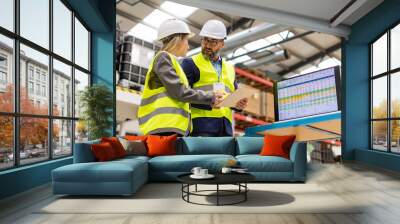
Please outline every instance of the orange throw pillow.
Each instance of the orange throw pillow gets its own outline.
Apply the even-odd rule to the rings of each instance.
[[[140,136],[126,135],[124,138],[127,140],[131,141],[135,141],[139,140],[143,142],[145,142],[148,136],[146,135]]]
[[[278,156],[290,159],[290,150],[293,143],[295,141],[296,135],[280,136],[266,134],[264,138],[264,144],[262,149],[260,153],[260,155],[265,156]]]
[[[118,139],[119,138],[113,137],[103,137],[101,140],[101,142],[109,142],[112,147],[114,151],[117,158],[125,157],[126,155],[126,151],[123,146]]]
[[[176,135],[166,136],[162,136],[150,135],[148,136],[146,141],[148,149],[148,156],[152,157],[164,155],[175,155],[176,153],[176,145],[177,135],[175,134]]]
[[[116,157],[115,152],[111,144],[107,142],[103,142],[103,143],[96,144],[92,144],[91,147],[91,149],[97,161],[103,162],[104,161],[109,161],[117,158],[117,155]]]

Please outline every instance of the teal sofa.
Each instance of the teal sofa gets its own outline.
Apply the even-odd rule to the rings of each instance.
[[[75,144],[74,163],[52,170],[52,185],[54,194],[81,195],[132,195],[143,185],[148,182],[176,181],[176,177],[181,174],[190,172],[193,167],[199,166],[208,169],[212,172],[218,172],[226,165],[228,160],[236,160],[241,167],[246,169],[256,177],[256,181],[263,182],[305,182],[307,165],[306,156],[306,143],[296,142],[292,146],[289,159],[273,156],[258,156],[263,144],[263,137],[185,137],[179,138],[176,145],[177,155],[152,157],[140,156],[129,156],[121,159],[105,162],[96,162],[89,145],[99,142],[95,141]]]

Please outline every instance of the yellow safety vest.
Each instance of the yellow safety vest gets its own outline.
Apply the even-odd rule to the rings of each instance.
[[[139,126],[143,134],[153,134],[165,132],[175,132],[185,136],[189,134],[191,129],[190,107],[189,103],[179,101],[168,96],[165,86],[154,89],[149,89],[149,81],[153,68],[154,62],[160,52],[153,58],[153,59],[149,67],[146,77],[141,103],[138,112]],[[177,61],[174,55],[167,52],[171,58],[173,66],[180,79],[181,83],[188,87],[189,84],[185,74],[180,65]]]
[[[191,57],[198,68],[200,72],[200,78],[193,86],[194,89],[198,89],[206,91],[213,91],[214,83],[220,82],[224,84],[226,93],[231,93],[235,90],[234,83],[235,79],[235,75],[234,66],[228,63],[224,59],[222,62],[222,67],[220,80],[218,80],[218,74],[215,69],[210,60],[204,57],[202,52]],[[214,108],[211,110],[205,110],[192,107],[191,112],[192,118],[210,117],[211,118],[221,118],[226,117],[232,124],[233,116],[232,110],[228,107]]]

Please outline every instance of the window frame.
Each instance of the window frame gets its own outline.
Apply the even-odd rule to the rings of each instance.
[[[400,71],[400,67],[391,69],[391,50],[392,52],[391,43],[391,33],[392,29],[400,25],[400,20],[393,24],[382,33],[379,35],[368,44],[369,50],[369,100],[370,98],[369,105],[369,142],[370,150],[383,152],[395,154],[400,154],[400,152],[392,152],[392,121],[400,120],[400,116],[398,117],[393,117],[392,114],[391,83],[392,75],[394,75]],[[387,116],[384,118],[373,118],[373,86],[373,81],[382,77],[386,77],[387,93],[387,106],[386,104]],[[376,74],[374,77],[373,70],[373,44],[386,34],[387,36],[387,64],[386,71],[382,73]],[[377,121],[387,121],[387,126],[386,151],[381,150],[374,148],[373,123]]]
[[[11,75],[13,75],[14,87],[13,112],[0,112],[0,116],[11,116],[13,119],[13,153],[14,157],[13,166],[10,167],[0,168],[0,172],[21,167],[45,162],[50,160],[63,158],[72,156],[74,151],[75,135],[75,123],[80,119],[75,114],[75,108],[72,106],[70,115],[62,116],[53,115],[53,59],[65,64],[71,66],[71,90],[72,95],[71,104],[74,105],[75,101],[75,91],[74,87],[75,77],[75,69],[87,74],[89,78],[88,86],[92,86],[91,52],[92,46],[91,42],[92,32],[84,21],[72,8],[65,0],[59,0],[71,13],[70,24],[71,22],[71,59],[67,59],[53,51],[53,31],[54,33],[53,25],[54,21],[53,12],[53,0],[48,0],[49,4],[49,45],[48,49],[27,39],[20,35],[20,0],[13,0],[14,19],[14,30],[12,31],[0,26],[0,34],[13,40],[12,64]],[[20,74],[21,67],[20,45],[22,44],[48,56],[49,61],[48,65],[47,82],[45,86],[45,95],[48,96],[47,102],[49,110],[46,115],[21,113],[20,108],[20,90],[21,85]],[[43,118],[47,119],[48,125],[47,147],[48,155],[40,161],[31,163],[21,164],[20,151],[20,118]],[[71,154],[60,156],[54,156],[53,138],[53,121],[62,120],[71,121],[72,128],[71,139]],[[75,18],[81,23],[88,32],[88,70],[75,63]],[[38,83],[42,84],[41,76],[43,71],[41,68],[39,74],[39,80],[36,79],[37,68],[26,62],[26,86],[28,92],[28,82],[31,81],[34,83],[34,92],[36,92],[35,85]],[[33,67],[33,80],[30,76],[30,68]],[[38,98],[43,97],[40,90]]]

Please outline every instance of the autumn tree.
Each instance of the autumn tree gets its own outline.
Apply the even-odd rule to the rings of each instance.
[[[35,145],[40,144],[44,145],[47,141],[48,137],[48,119],[46,118],[20,117],[20,148],[24,149],[26,145]],[[13,116],[0,116],[0,147],[5,148],[13,148]],[[41,105],[35,105],[29,98],[29,96],[24,87],[20,87],[20,107],[21,113],[26,114],[34,114],[47,115],[48,108],[47,104]],[[13,91],[13,85],[9,85],[6,90],[6,92],[0,94],[0,111],[5,112],[13,112],[14,102]],[[53,138],[58,137],[59,133],[59,129],[55,124],[53,127]],[[55,114],[59,114],[58,110],[55,110]]]
[[[374,137],[383,138],[387,137],[387,122],[381,121],[376,121],[375,123],[374,121],[373,129]],[[379,102],[381,103],[377,106],[373,107],[373,118],[388,118],[389,116],[388,117],[389,112],[387,110],[387,100],[386,100]],[[400,136],[400,122],[395,120],[390,122],[392,122],[391,127],[392,141],[398,141],[398,140]],[[395,118],[399,118],[400,116],[400,100],[394,98],[391,102],[391,117]]]

